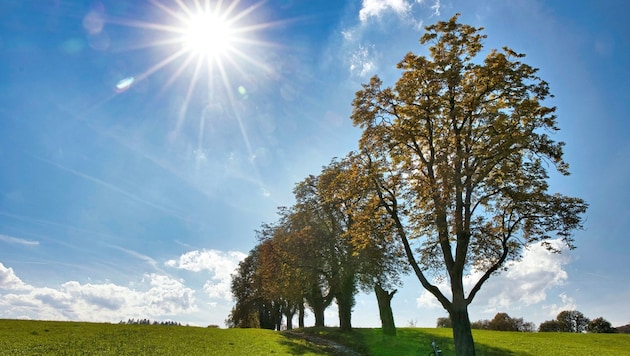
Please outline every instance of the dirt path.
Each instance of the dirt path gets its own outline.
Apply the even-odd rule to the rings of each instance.
[[[285,331],[283,332],[291,335],[308,341],[312,343],[325,346],[333,351],[332,355],[347,356],[361,356],[363,355],[341,344],[334,341],[323,338],[310,334],[291,331]]]

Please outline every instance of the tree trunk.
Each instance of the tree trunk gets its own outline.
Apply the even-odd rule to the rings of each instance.
[[[286,329],[288,330],[292,330],[293,328],[292,319],[293,321],[293,313],[287,313],[285,314],[286,320]]]
[[[457,302],[454,300],[450,310],[449,311],[453,329],[453,335],[455,346],[455,353],[459,356],[474,356],[475,352],[469,316],[466,302],[463,300]]]
[[[396,329],[392,310],[391,305],[391,301],[393,297],[397,290],[390,293],[383,289],[380,284],[376,284],[374,288],[377,299],[379,310],[380,317],[382,326],[383,334],[387,335],[396,336]]]
[[[310,294],[306,296],[308,303],[310,308],[313,312],[315,320],[315,327],[324,327],[324,314],[325,310],[329,305],[332,299],[329,292],[328,297],[324,297],[319,286],[314,284]]]
[[[351,318],[352,308],[354,304],[353,297],[352,295],[347,295],[339,294],[336,299],[338,306],[338,310],[340,330],[344,332],[351,331],[352,328],[351,323]]]
[[[355,302],[354,298],[355,288],[355,275],[350,274],[340,279],[340,284],[337,293],[335,293],[335,297],[338,307],[338,311],[340,331],[345,332],[351,331],[352,327],[351,324],[351,319],[352,309]]]
[[[299,308],[298,320],[298,324],[299,328],[304,328],[305,326],[305,312],[304,301],[300,302],[298,306]]]
[[[315,327],[324,327],[324,308],[312,308],[315,320]]]

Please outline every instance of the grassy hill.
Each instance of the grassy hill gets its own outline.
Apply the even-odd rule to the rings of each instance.
[[[64,322],[9,320],[0,320],[0,355],[92,355],[243,355],[334,355],[334,350],[328,345],[321,344],[311,336],[329,339],[348,345],[362,354],[375,355],[428,355],[430,342],[434,339],[443,351],[443,356],[454,355],[450,329],[400,328],[396,337],[384,337],[379,329],[357,329],[349,334],[339,333],[335,328],[309,329],[298,331],[309,336],[307,340],[292,333],[282,333],[257,329],[216,329],[176,326],[130,325]],[[624,334],[515,333],[475,330],[474,335],[478,355],[630,355],[630,335]]]

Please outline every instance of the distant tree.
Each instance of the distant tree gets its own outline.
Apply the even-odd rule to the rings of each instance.
[[[563,324],[563,331],[568,332],[580,333],[585,332],[590,321],[589,319],[585,317],[582,313],[576,310],[572,310],[568,311],[562,311],[557,315],[556,320]]]
[[[497,313],[493,319],[489,322],[488,327],[489,330],[504,331],[519,331],[519,324],[522,324],[522,317],[519,322],[519,320],[511,318],[507,313]]]
[[[535,323],[531,322],[525,322],[519,331],[526,332],[534,332],[536,331],[536,327]]]
[[[564,330],[565,326],[565,325],[557,320],[550,320],[542,322],[539,326],[538,331],[541,332],[564,332],[567,330]]]
[[[538,70],[522,62],[524,55],[507,48],[491,51],[483,58],[478,57],[485,39],[482,29],[458,23],[458,15],[427,27],[419,43],[429,46],[427,56],[408,53],[398,65],[403,73],[393,87],[385,87],[381,79],[375,76],[357,92],[353,105],[352,122],[363,129],[360,149],[372,158],[376,186],[381,200],[394,222],[409,264],[421,285],[439,301],[452,320],[455,350],[458,355],[475,355],[468,308],[484,283],[492,276],[506,268],[508,262],[519,258],[526,246],[541,243],[551,251],[560,252],[549,240],[556,235],[570,248],[574,248],[572,231],[582,227],[582,215],[587,207],[583,200],[548,192],[548,167],[553,165],[562,175],[568,175],[568,165],[563,159],[563,143],[552,140],[548,133],[558,130],[554,107],[545,106],[550,95],[548,84],[536,75]],[[435,274],[449,281],[450,291],[443,291],[430,280]],[[477,271],[481,277],[468,289],[464,284],[464,278],[469,271]]]
[[[472,329],[487,330],[489,329],[490,320],[484,319],[485,320],[481,320],[475,321],[471,323],[471,327]]]
[[[613,328],[611,323],[602,317],[599,317],[592,320],[588,323],[587,330],[590,333],[614,333],[616,332],[615,328]]]
[[[531,332],[535,331],[535,326],[533,323],[524,321],[523,318],[514,318],[510,317],[507,313],[497,313],[494,318],[490,321],[480,321],[482,328],[490,330],[505,331],[510,331]]]
[[[437,328],[452,328],[452,323],[450,318],[448,317],[438,317],[436,325]]]

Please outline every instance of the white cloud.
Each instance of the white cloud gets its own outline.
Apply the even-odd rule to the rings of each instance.
[[[363,0],[362,7],[359,12],[359,18],[361,23],[365,23],[371,18],[375,18],[380,19],[385,13],[393,13],[400,18],[416,25],[415,27],[419,29],[421,28],[422,21],[413,19],[418,16],[416,4],[426,8],[425,0]],[[431,11],[430,17],[441,15],[441,0],[435,0],[428,7]]]
[[[568,310],[577,310],[577,304],[574,299],[575,298],[569,297],[566,293],[562,293],[558,296],[560,299],[562,304],[555,304],[547,305],[543,306],[543,309],[548,310],[548,314],[552,319],[556,317],[561,311]]]
[[[412,4],[405,0],[363,0],[362,7],[359,13],[359,17],[361,22],[365,22],[371,17],[381,17],[384,12],[391,11],[395,12],[398,16],[402,17],[406,17],[409,13],[411,9]]]
[[[238,251],[230,251],[226,252],[215,250],[210,250],[203,249],[188,252],[180,256],[178,260],[169,260],[165,262],[165,266],[196,272],[206,271],[211,273],[210,279],[206,281],[203,288],[210,298],[220,298],[228,301],[231,300],[231,293],[230,289],[231,279],[231,274],[238,268],[238,263],[244,259],[247,255]]]
[[[435,0],[433,4],[430,7],[433,12],[434,17],[435,16],[439,16],[440,14],[441,4],[440,0]],[[419,2],[421,2],[420,0]]]
[[[0,234],[0,241],[12,244],[31,245],[31,246],[35,245],[39,245],[39,241],[33,241],[15,237],[10,236],[6,235]]]
[[[522,260],[511,264],[507,272],[492,277],[483,285],[472,304],[481,308],[486,312],[496,312],[503,311],[513,308],[538,304],[547,300],[547,295],[552,288],[560,286],[566,283],[569,274],[563,268],[569,261],[568,255],[560,254],[552,254],[540,245],[534,245],[524,252]],[[437,308],[441,306],[429,292],[424,291],[416,301],[419,307]],[[474,273],[467,276],[464,281],[466,289],[470,290],[480,277],[480,273]],[[437,284],[446,296],[451,297],[446,282]],[[562,249],[562,243],[557,240],[550,241],[555,248]]]
[[[73,320],[107,322],[116,322],[130,318],[147,318],[155,320],[178,317],[184,314],[191,314],[198,311],[193,290],[185,286],[182,281],[168,276],[156,274],[147,274],[140,283],[135,284],[139,289],[108,283],[92,283],[82,284],[76,281],[68,281],[56,288],[31,286],[24,283],[11,270],[0,263],[0,318],[20,318],[54,320]]]
[[[5,290],[27,290],[31,288],[23,282],[20,278],[16,276],[12,268],[7,268],[0,262],[0,290],[4,289]]]

